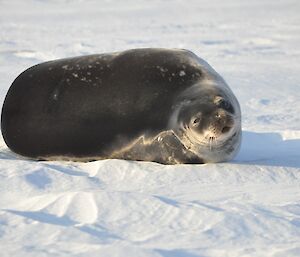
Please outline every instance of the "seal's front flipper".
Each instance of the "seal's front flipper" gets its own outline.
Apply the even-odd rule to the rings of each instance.
[[[202,164],[203,160],[196,155],[185,147],[174,133],[173,131],[167,131],[159,134],[151,145],[152,150],[158,155],[154,161],[167,164],[178,164],[182,163],[189,164]]]
[[[160,133],[153,138],[147,140],[143,135],[131,144],[121,150],[121,151],[113,153],[109,158],[118,158],[130,160],[137,160],[152,161],[164,164],[182,164],[180,163],[198,164],[203,163],[203,160],[196,155],[185,148],[173,131],[169,130]]]

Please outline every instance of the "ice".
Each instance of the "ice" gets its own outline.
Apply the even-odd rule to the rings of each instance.
[[[9,87],[18,74],[31,66],[44,61],[87,54],[119,51],[132,48],[151,47],[183,48],[191,50],[204,59],[222,75],[237,96],[242,110],[243,139],[240,152],[235,159],[227,163],[196,165],[184,165],[166,166],[154,163],[113,160],[106,160],[87,163],[73,162],[38,162],[18,156],[9,150],[1,138],[0,144],[0,256],[82,256],[193,257],[198,256],[227,257],[279,257],[300,256],[300,71],[300,2],[292,0],[281,1],[263,0],[246,1],[234,0],[149,1],[43,0],[13,1],[1,0],[0,8],[0,103],[2,103]],[[183,66],[179,76],[185,75]],[[163,67],[156,67],[164,72]]]

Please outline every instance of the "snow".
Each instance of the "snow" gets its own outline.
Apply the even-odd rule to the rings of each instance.
[[[300,2],[296,0],[256,0],[250,1],[228,0],[194,0],[188,1],[177,0],[129,1],[113,0],[98,1],[66,0],[0,0],[0,102],[2,103],[9,86],[17,75],[28,67],[43,61],[80,55],[115,51],[140,47],[165,47],[190,49],[207,61],[224,77],[240,101],[243,121],[243,141],[241,151],[232,162],[218,164],[165,166],[154,163],[107,160],[87,163],[61,162],[38,162],[25,159],[12,153],[0,139],[0,256],[80,256],[195,257],[300,256],[300,46]]]

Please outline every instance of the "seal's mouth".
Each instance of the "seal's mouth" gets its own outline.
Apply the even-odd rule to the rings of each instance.
[[[218,148],[222,146],[230,136],[230,133],[229,133],[233,127],[231,126],[225,126],[221,129],[219,129],[219,133],[216,133],[216,129],[212,129],[206,132],[207,134],[204,138],[206,139],[201,141],[203,142],[200,143],[202,146],[205,145],[210,148],[209,149],[211,152],[213,148]]]

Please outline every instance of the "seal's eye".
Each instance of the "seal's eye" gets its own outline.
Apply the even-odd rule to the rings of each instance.
[[[200,124],[201,120],[201,114],[199,114],[195,116],[191,119],[191,125],[194,127],[198,126]]]
[[[218,105],[224,100],[223,97],[219,96],[215,96],[215,98],[213,100],[214,104]]]
[[[217,96],[216,98],[215,96],[214,102],[217,106],[229,112],[234,113],[234,110],[232,105],[230,104],[232,103],[230,103],[222,97],[221,96]]]
[[[219,119],[223,118],[222,117],[221,113],[217,113],[216,115],[215,113],[215,118]]]

